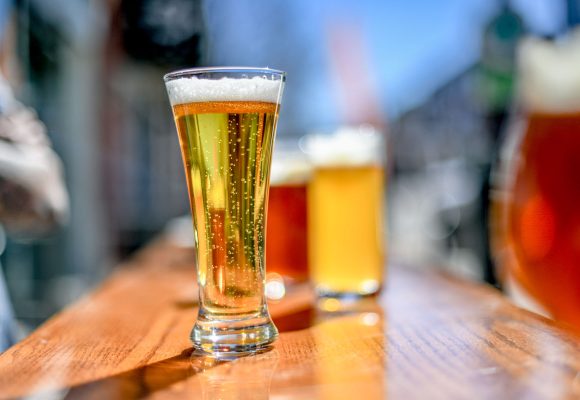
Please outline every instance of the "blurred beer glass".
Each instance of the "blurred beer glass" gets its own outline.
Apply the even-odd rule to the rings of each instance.
[[[277,142],[274,151],[271,175],[267,227],[266,258],[268,273],[277,273],[292,282],[302,282],[308,280],[307,227],[307,185],[310,178],[311,168],[304,153],[299,149],[297,142],[287,140]]]
[[[199,286],[199,314],[191,334],[192,342],[199,350],[215,355],[238,355],[256,351],[274,341],[278,331],[270,319],[265,298],[265,267],[264,260],[265,236],[271,157],[281,97],[285,76],[283,72],[266,69],[236,68],[209,68],[178,71],[164,77],[175,120],[182,152],[196,236],[197,275]]]
[[[520,113],[514,117],[505,142],[499,167],[494,176],[495,188],[492,192],[491,228],[494,257],[506,287],[521,304],[531,306],[573,326],[580,333],[580,66],[580,31],[573,36],[557,43],[534,39],[525,40],[520,47],[519,59]]]
[[[312,135],[304,138],[304,147],[313,165],[313,171],[308,193],[308,206],[309,224],[308,228],[309,262],[311,277],[319,297],[319,307],[330,311],[347,307],[351,300],[378,293],[383,283],[385,263],[385,252],[383,224],[384,175],[383,160],[385,152],[382,135],[370,127],[343,128],[331,135]]]

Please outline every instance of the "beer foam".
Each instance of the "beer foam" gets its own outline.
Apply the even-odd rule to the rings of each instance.
[[[557,42],[552,42],[536,38],[528,38],[522,41],[519,50],[519,71],[520,77],[519,88],[520,96],[524,106],[531,111],[544,112],[563,113],[580,111],[580,30],[576,30],[573,34],[566,38]]]
[[[344,127],[332,134],[328,135],[317,134],[307,136],[304,140],[303,147],[313,165],[318,166],[357,166],[382,164],[385,153],[383,138],[381,134],[372,127],[363,127]]]
[[[270,181],[271,185],[275,186],[278,185],[283,185],[302,184],[308,181],[310,177],[312,168],[308,161],[306,159],[298,157],[278,157],[274,153],[271,170]]]
[[[236,79],[235,78],[207,79],[194,77],[183,77],[171,80],[166,83],[169,98],[172,106],[180,104],[216,101],[256,101],[274,103],[278,103],[283,84],[278,80],[274,80],[258,76],[257,77]]]

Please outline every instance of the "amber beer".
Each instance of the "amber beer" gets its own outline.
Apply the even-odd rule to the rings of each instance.
[[[307,231],[307,189],[306,182],[300,183],[271,185],[270,192],[267,231],[268,238],[266,254],[267,258],[268,272],[275,272],[298,282],[308,280]]]
[[[264,295],[265,273],[264,255],[266,218],[271,157],[283,78],[283,74],[265,70],[255,74],[251,71],[243,71],[244,78],[236,71],[227,70],[218,72],[212,70],[194,74],[177,74],[166,79],[169,96],[171,100],[182,152],[196,236],[197,273],[200,290],[200,307],[197,321],[192,332],[192,340],[199,349],[212,353],[241,353],[254,350],[273,341],[278,333],[268,314]]]
[[[510,170],[510,179],[506,179],[503,196],[495,196],[495,207],[496,247],[496,255],[510,277],[557,319],[569,322],[580,332],[580,131],[580,113],[543,113],[533,112],[527,118],[525,131]]]
[[[268,211],[266,256],[268,269],[268,273],[276,273],[282,275],[287,282],[302,282],[308,280],[308,257],[307,228],[308,224],[307,209],[307,187],[310,176],[310,166],[303,155],[289,143],[277,143],[278,148],[274,153]]]

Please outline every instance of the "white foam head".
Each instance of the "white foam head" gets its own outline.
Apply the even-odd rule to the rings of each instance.
[[[274,103],[278,103],[284,83],[280,80],[274,80],[259,76],[248,78],[233,78],[207,79],[194,77],[182,77],[165,82],[169,98],[172,106],[185,103],[219,101],[256,101]]]
[[[385,155],[383,138],[381,134],[372,127],[360,126],[362,127],[344,127],[330,135],[310,135],[305,138],[303,145],[305,152],[307,153],[312,164],[316,166],[348,166],[377,165],[382,164]]]
[[[531,111],[544,112],[563,113],[580,111],[580,30],[576,30],[573,34],[566,38],[557,42],[552,42],[536,38],[529,38],[522,41],[519,50],[519,71],[520,77],[519,88],[521,99],[525,107]]]
[[[306,183],[309,179],[312,171],[312,167],[309,162],[303,154],[293,153],[295,154],[281,154],[275,150],[272,161],[270,180],[271,186],[302,184]]]

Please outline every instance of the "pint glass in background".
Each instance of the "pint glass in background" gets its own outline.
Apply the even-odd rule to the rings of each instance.
[[[199,313],[191,335],[195,347],[204,352],[218,355],[243,354],[257,350],[271,343],[277,336],[277,330],[270,318],[265,300],[265,266],[264,262],[265,230],[272,148],[285,76],[283,72],[267,69],[235,68],[210,68],[176,71],[164,77],[176,124],[182,152],[195,230],[197,266],[197,275],[199,286]]]
[[[514,117],[503,147],[501,163],[494,176],[495,184],[492,194],[492,215],[491,219],[493,254],[503,282],[514,299],[522,305],[530,306],[570,325],[580,334],[580,70],[577,65],[580,58],[580,37],[577,31],[576,36],[558,44],[537,39],[525,41],[520,49],[520,99],[521,113]]]
[[[310,178],[311,168],[304,153],[298,148],[298,144],[290,141],[277,141],[274,152],[272,167],[268,212],[266,257],[268,269],[268,273],[276,273],[282,275],[286,281],[303,282],[308,279],[307,206],[307,186]]]
[[[361,127],[349,129],[345,128],[332,135],[320,135],[305,137],[304,146],[314,167],[308,194],[309,232],[309,262],[312,280],[319,298],[319,308],[326,309],[341,308],[345,301],[377,294],[382,287],[385,267],[384,204],[385,181],[383,162],[385,152],[383,136],[372,128]]]

